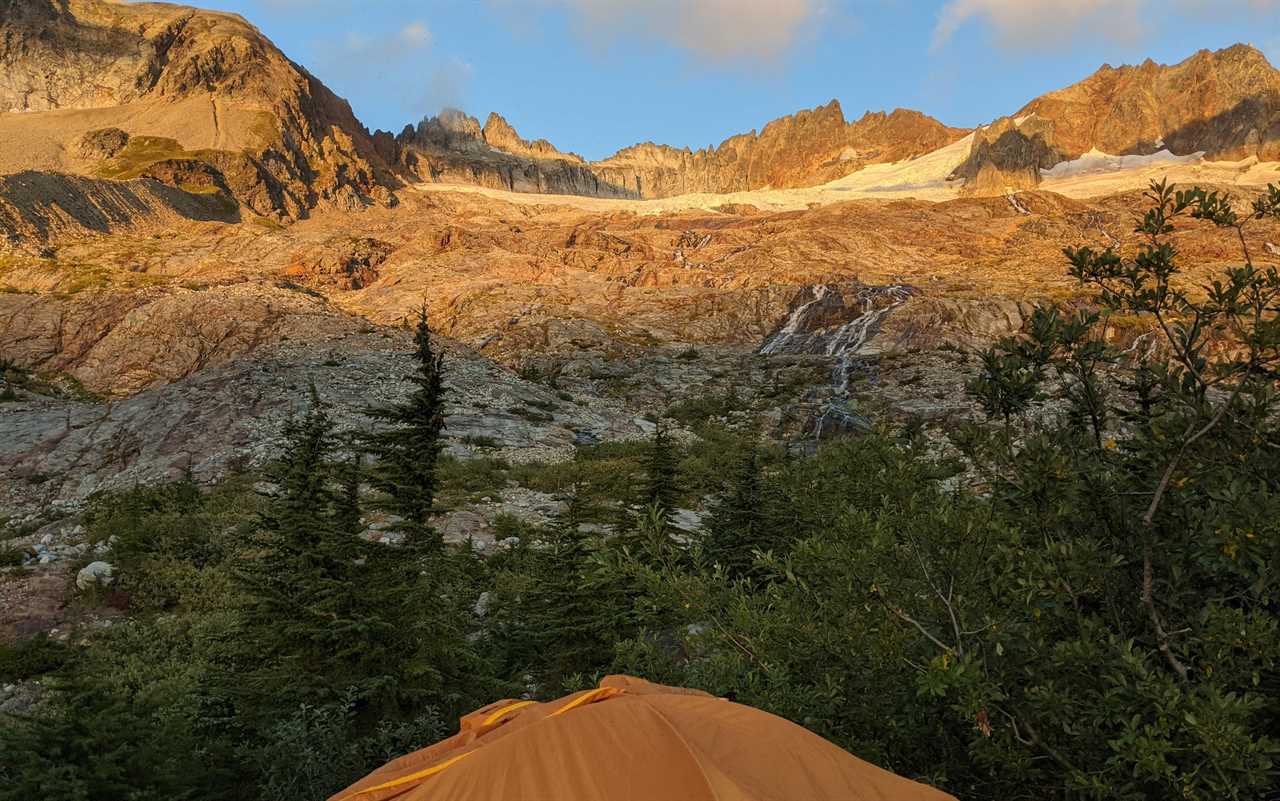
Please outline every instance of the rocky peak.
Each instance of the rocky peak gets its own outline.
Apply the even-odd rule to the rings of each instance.
[[[1280,75],[1260,52],[1251,46],[1240,44],[1218,51],[1202,50],[1176,65],[1161,65],[1150,60],[1139,66],[1105,67],[1079,83],[1045,95],[1024,106],[1014,117],[1036,116],[1053,124],[1053,145],[1068,158],[1075,158],[1094,148],[1113,155],[1146,154],[1166,147],[1178,156],[1203,151],[1211,159],[1233,160],[1253,156],[1265,161],[1280,158]]]
[[[310,78],[247,21],[237,15],[156,3],[122,4],[97,0],[7,0],[8,9],[0,19],[5,34],[0,43],[0,61],[6,69],[0,83],[0,111],[39,111],[61,108],[95,108],[127,104],[147,97],[182,98],[194,93],[214,93],[224,99],[278,101],[283,88]]]
[[[760,130],[731,136],[716,146],[697,150],[673,147],[648,141],[625,147],[603,160],[588,163],[575,154],[563,152],[546,140],[525,141],[500,114],[490,113],[482,129],[476,119],[457,112],[428,119],[400,134],[401,159],[411,170],[432,180],[455,180],[509,188],[518,184],[552,187],[556,191],[570,188],[604,196],[656,198],[695,192],[723,193],[771,187],[781,188],[817,185],[853,172],[868,164],[894,161],[921,155],[955,141],[966,132],[948,127],[920,113],[896,108],[892,113],[869,112],[856,122],[847,122],[839,101],[835,101],[770,121]]]
[[[868,112],[856,122],[848,123],[838,100],[771,121],[760,130],[730,137],[716,147],[696,151],[646,143],[623,149],[606,159],[591,165],[613,183],[633,188],[643,197],[658,197],[689,192],[727,192],[766,188],[785,188],[817,185],[847,175],[869,164],[896,161],[928,153],[960,138],[967,132],[950,128],[924,114],[898,109],[891,113]]]
[[[969,159],[952,176],[966,179],[966,191],[986,193],[1033,187],[1039,182],[1039,171],[1095,150],[1112,155],[1149,155],[1164,150],[1180,156],[1202,153],[1210,160],[1234,161],[1254,157],[1262,161],[1280,160],[1280,73],[1254,47],[1240,44],[1217,51],[1202,50],[1175,65],[1163,65],[1148,59],[1138,66],[1104,66],[1080,82],[1034,99],[1012,117],[1000,120],[977,133]]]
[[[486,146],[481,127],[477,119],[455,108],[444,108],[435,116],[424,117],[413,130],[406,127],[406,132],[413,131],[408,141],[423,147],[431,147],[462,152],[477,152],[485,150]]]
[[[518,157],[537,159],[557,159],[583,164],[583,159],[575,154],[561,152],[545,139],[531,141],[523,139],[514,128],[499,114],[491,111],[482,127],[477,119],[455,108],[445,108],[437,115],[424,118],[416,127],[406,126],[397,141],[404,147],[458,154],[462,153],[481,154],[496,151]]]
[[[498,113],[492,111],[486,120],[482,133],[484,140],[492,148],[516,155],[537,158],[546,158],[563,159],[579,163],[584,161],[578,154],[562,152],[545,139],[530,141],[521,138],[514,128]]]
[[[0,114],[0,173],[45,168],[125,179],[141,176],[155,161],[174,158],[201,159],[223,172],[233,165],[224,182],[240,203],[257,214],[286,220],[306,215],[309,208],[326,205],[350,209],[371,203],[374,196],[390,199],[385,187],[396,183],[347,103],[283,54],[255,28],[239,16],[158,3],[123,4],[99,0],[0,0],[0,112],[23,111],[22,117]],[[113,161],[92,161],[74,144],[94,130],[116,129],[151,147],[126,150]],[[74,108],[87,113],[44,119],[41,113]]]

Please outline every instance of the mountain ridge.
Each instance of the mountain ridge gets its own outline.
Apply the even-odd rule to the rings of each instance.
[[[121,4],[92,0],[9,0],[0,7],[0,111],[0,150],[0,172],[11,173],[33,168],[102,177],[137,178],[156,162],[176,159],[203,162],[222,174],[228,192],[255,214],[284,221],[306,216],[317,205],[350,209],[391,199],[387,189],[396,183],[348,104],[287,56],[241,16],[157,3]],[[108,131],[122,131],[125,144],[115,155],[130,163],[110,165],[80,157],[79,139]],[[144,147],[130,147],[129,140],[145,137]]]
[[[395,133],[366,130],[348,105],[241,16],[156,3],[123,4],[101,0],[4,0],[0,6],[0,132],[0,174],[63,172],[95,180],[155,180],[177,190],[216,194],[240,210],[231,217],[288,222],[306,217],[317,207],[348,211],[398,202],[394,192],[410,183],[457,184],[520,192],[622,199],[646,199],[818,187],[880,165],[908,164],[925,155],[945,154],[944,175],[927,180],[953,194],[996,194],[1039,186],[1042,172],[1092,153],[1116,155],[1200,154],[1210,159],[1280,161],[1280,75],[1259,51],[1246,45],[1199,52],[1176,64],[1104,65],[1089,77],[1029,101],[1018,112],[975,130],[951,127],[917,110],[870,111],[848,121],[839,100],[800,110],[698,150],[642,141],[593,162],[544,139],[526,139],[496,110],[483,121],[450,108]],[[110,195],[109,188],[77,184],[87,198]],[[953,160],[949,150],[971,135],[968,152]],[[9,218],[32,219],[44,210],[17,209]],[[194,205],[179,202],[173,207],[182,217]]]
[[[1040,171],[1096,151],[1114,156],[1150,155],[1166,151],[1174,157],[1201,153],[1210,161],[1238,161],[1252,157],[1261,162],[1280,161],[1280,74],[1259,50],[1248,45],[1238,44],[1216,51],[1204,49],[1173,65],[1159,64],[1148,58],[1142,64],[1113,67],[1107,63],[1081,81],[1035,98],[1014,114],[975,131],[975,141],[969,157],[952,175],[965,180],[968,192],[1031,188],[1039,184]]]
[[[578,155],[561,151],[545,139],[525,141],[499,113],[491,112],[483,128],[475,118],[452,108],[404,129],[395,139],[397,159],[411,172],[426,180],[455,179],[469,171],[475,184],[510,190],[523,183],[544,187],[535,191],[580,194],[586,184],[590,193],[605,197],[658,198],[694,192],[715,193],[810,186],[833,180],[866,165],[915,157],[958,140],[968,131],[951,128],[920,112],[898,108],[889,113],[868,111],[858,120],[847,122],[838,99],[771,120],[760,129],[727,137],[718,145],[695,149],[645,141],[623,148],[601,160],[588,162]],[[380,131],[375,136],[385,141],[391,135]],[[567,165],[548,165],[547,161],[561,161]],[[464,153],[477,158],[458,159]]]

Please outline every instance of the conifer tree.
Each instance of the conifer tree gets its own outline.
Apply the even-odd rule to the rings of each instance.
[[[536,551],[533,578],[523,612],[537,661],[541,662],[540,676],[549,690],[558,690],[566,678],[576,673],[589,673],[607,664],[612,654],[611,609],[609,588],[599,586],[595,579],[592,561],[594,551],[590,536],[580,529],[589,511],[589,502],[581,485],[575,482],[559,497],[564,505],[543,536],[544,548]]]
[[[398,686],[405,700],[430,696],[439,700],[447,691],[454,695],[480,671],[475,669],[476,652],[467,639],[466,624],[475,598],[466,576],[468,555],[445,549],[443,539],[430,523],[438,487],[437,466],[445,423],[444,356],[434,350],[425,302],[418,312],[410,370],[404,379],[414,387],[408,398],[401,403],[367,409],[365,414],[382,425],[363,439],[364,451],[372,460],[363,475],[376,492],[375,507],[398,518],[391,530],[403,535],[401,546],[370,548],[365,565],[370,591],[381,597],[387,617],[394,622],[391,649],[401,672]]]
[[[753,445],[748,447],[735,467],[727,490],[714,506],[706,525],[705,548],[712,562],[721,565],[732,577],[742,577],[751,573],[756,551],[768,551],[773,545],[771,533],[768,529],[765,512],[764,483],[761,476],[758,449]]]
[[[429,519],[436,510],[434,504],[438,483],[436,468],[442,445],[441,436],[445,426],[443,373],[444,357],[433,348],[425,303],[419,311],[414,338],[413,369],[405,378],[414,388],[408,399],[400,403],[367,409],[365,414],[382,424],[379,430],[366,436],[365,449],[375,459],[368,473],[369,481],[380,494],[380,508],[402,519],[398,526],[408,546],[422,551],[438,551],[442,544],[440,537],[430,526]]]
[[[644,463],[644,474],[638,500],[643,508],[658,506],[664,519],[669,521],[677,503],[677,464],[675,448],[665,424],[659,421],[650,440]]]
[[[377,686],[384,674],[385,638],[391,627],[379,598],[368,593],[359,557],[365,543],[350,528],[350,510],[344,512],[334,489],[335,475],[328,458],[333,446],[333,425],[312,387],[311,408],[303,419],[286,423],[284,454],[268,473],[277,488],[268,509],[261,514],[251,536],[250,558],[236,574],[246,597],[243,613],[244,642],[250,646],[254,666],[248,671],[247,692],[294,697],[301,701],[326,700],[349,686]]]
[[[343,531],[358,535],[363,533],[360,487],[363,469],[362,455],[353,449],[353,453],[338,469],[339,487],[335,497],[335,510],[336,522]]]

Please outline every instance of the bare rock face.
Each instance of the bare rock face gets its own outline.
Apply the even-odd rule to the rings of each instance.
[[[230,323],[223,332],[203,331],[221,340],[217,356],[202,366],[193,364],[142,391],[117,394],[105,403],[90,399],[57,398],[24,393],[0,415],[0,506],[44,505],[55,499],[83,497],[93,491],[173,478],[187,471],[203,482],[233,471],[259,467],[279,452],[282,423],[305,408],[308,386],[314,385],[340,425],[351,430],[369,425],[362,409],[402,401],[413,385],[403,380],[412,343],[406,331],[365,327],[300,292],[270,322],[252,318],[273,310],[256,305],[240,326]],[[454,455],[467,453],[461,442],[482,435],[495,446],[545,457],[552,453],[570,453],[580,431],[605,440],[636,436],[639,432],[630,414],[610,399],[597,398],[590,404],[563,403],[552,389],[531,383],[453,343],[437,341],[447,352],[451,399],[446,432]],[[172,320],[155,320],[153,358],[165,347],[187,350],[192,342]],[[98,355],[122,369],[138,362],[127,350],[109,349]],[[224,312],[222,293],[197,293]],[[547,412],[536,417],[507,411],[528,405]],[[132,325],[126,316],[110,330]]]
[[[899,161],[935,150],[961,138],[966,132],[948,127],[918,112],[899,109],[890,114],[869,112],[856,122],[847,124],[838,101],[832,100],[829,104],[772,121],[760,131],[731,137],[716,148],[696,151],[645,143],[625,149],[591,166],[608,182],[633,189],[640,197],[662,197],[693,192],[729,192],[765,188],[790,188],[816,185],[847,175],[869,164]]]
[[[521,138],[514,128],[502,117],[491,111],[482,130],[483,140],[492,148],[519,156],[542,159],[550,158],[582,163],[583,159],[578,154],[561,152],[545,139],[530,141]]]
[[[1280,74],[1260,52],[1244,44],[1213,52],[1204,50],[1171,67],[1148,60],[1139,66],[1114,68],[1106,65],[1084,81],[1033,100],[1014,116],[1033,115],[1053,123],[1052,143],[1068,158],[1075,158],[1093,148],[1115,155],[1148,154],[1167,148],[1177,156],[1202,151],[1213,160],[1237,160],[1253,155],[1263,161],[1280,159]]]
[[[587,163],[575,154],[561,152],[546,140],[526,141],[500,116],[492,113],[482,128],[478,120],[452,109],[405,129],[395,141],[400,162],[424,181],[467,183],[513,191],[635,198],[656,198],[696,192],[721,193],[755,189],[801,187],[824,183],[875,163],[898,161],[926,153],[959,139],[966,132],[949,128],[920,113],[899,109],[890,114],[869,112],[856,122],[847,124],[837,100],[826,105],[770,122],[762,131],[730,137],[717,147],[695,151],[647,142],[623,149],[605,160]]]
[[[964,180],[963,189],[965,194],[988,195],[1035,188],[1040,182],[1040,170],[1047,169],[1064,160],[1063,155],[1048,143],[1052,133],[1052,126],[1036,118],[1017,125],[1008,117],[975,132],[973,145],[968,159],[953,171],[948,180]]]
[[[1253,157],[1261,161],[1280,161],[1280,74],[1258,50],[1244,44],[1213,52],[1204,49],[1175,66],[1159,65],[1149,59],[1140,65],[1116,68],[1106,65],[1081,82],[1033,100],[1011,118],[1004,118],[977,132],[971,155],[952,177],[965,179],[965,191],[971,194],[990,194],[1033,187],[1039,183],[1039,171],[1095,150],[1112,155],[1148,155],[1167,150],[1178,157],[1202,152],[1206,159],[1232,161]]]
[[[545,140],[526,141],[499,115],[491,113],[483,128],[477,119],[455,109],[446,109],[436,116],[425,118],[416,127],[408,126],[392,141],[382,131],[375,135],[380,147],[391,150],[407,172],[426,182],[461,183],[519,192],[627,198],[637,195],[603,180],[577,155],[562,153]]]
[[[225,166],[254,178],[248,182],[227,177],[223,180],[256,214],[294,220],[317,206],[344,208],[373,202],[378,186],[395,182],[348,105],[288,58],[240,16],[158,4],[127,5],[94,0],[8,0],[0,6],[0,172],[53,169],[117,178],[134,178],[153,162],[173,155],[199,159],[220,170]],[[134,147],[130,138],[140,132],[174,141],[170,153]]]
[[[313,286],[349,290],[356,290],[368,286],[378,279],[380,266],[394,249],[391,244],[371,237],[340,237],[329,241],[316,250],[301,255],[297,262],[286,268],[284,274],[290,277],[303,279]]]
[[[19,362],[39,369],[69,373],[92,393],[110,397],[127,396],[158,382],[172,381],[240,355],[278,337],[281,331],[319,343],[331,335],[335,327],[323,306],[304,293],[277,288],[240,285],[201,291],[160,289],[138,292],[99,292],[77,297],[76,302],[66,303],[51,295],[0,295],[0,351]]]
[[[240,219],[239,209],[222,193],[194,193],[151,179],[115,181],[44,172],[23,172],[0,177],[0,249],[39,252],[45,242],[54,237],[78,237],[162,228],[183,222],[234,222]]]

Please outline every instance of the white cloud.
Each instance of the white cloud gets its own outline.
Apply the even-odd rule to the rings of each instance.
[[[992,28],[999,46],[1013,49],[1020,49],[1065,44],[1077,35],[1085,32],[1114,41],[1133,41],[1141,31],[1139,13],[1146,0],[950,0],[941,11],[933,35],[933,46],[938,47],[947,42],[963,24],[976,19],[982,19]]]
[[[399,61],[431,46],[433,37],[429,29],[422,21],[410,21],[395,31],[374,37],[358,31],[348,32],[344,39],[343,49],[346,56],[363,59],[371,63],[385,64]]]
[[[539,0],[542,4],[563,7],[574,17],[575,28],[592,43],[641,35],[667,41],[704,59],[716,62],[753,59],[772,60],[784,55],[796,42],[805,30],[827,10],[827,0]]]
[[[454,57],[436,66],[430,74],[425,84],[424,90],[417,98],[412,110],[426,114],[432,114],[447,107],[460,108],[464,106],[468,87],[474,76],[474,67],[468,62]]]
[[[1267,15],[1280,10],[1280,0],[1173,0],[1172,4],[1164,0],[949,0],[940,12],[933,34],[933,46],[937,48],[947,42],[965,24],[977,20],[985,22],[992,30],[997,44],[1008,49],[1024,50],[1049,46],[1064,46],[1075,42],[1080,36],[1129,43],[1153,32],[1161,23],[1180,15],[1211,15],[1217,18],[1245,15]]]
[[[414,21],[405,25],[396,35],[397,42],[406,47],[415,49],[429,46],[432,41],[432,34],[425,24],[419,21]]]

